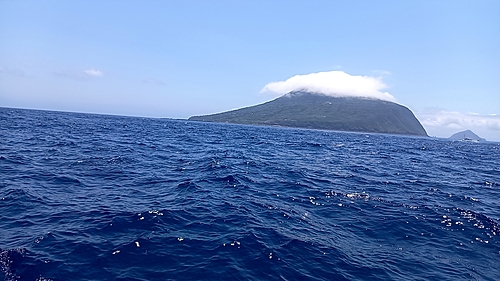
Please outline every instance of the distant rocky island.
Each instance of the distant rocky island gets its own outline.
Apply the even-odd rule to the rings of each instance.
[[[327,130],[359,132],[427,136],[426,131],[411,111],[406,107],[392,102],[372,99],[348,97],[334,97],[308,92],[294,91],[271,101],[257,105],[221,113],[199,116],[192,116],[188,120],[196,121],[229,123],[258,125],[279,126]]]
[[[484,142],[487,140],[485,139],[480,137],[474,133],[470,130],[466,130],[454,134],[447,139],[451,140],[460,141],[480,142]]]

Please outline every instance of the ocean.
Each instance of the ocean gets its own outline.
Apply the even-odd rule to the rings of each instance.
[[[500,145],[496,143],[470,143],[429,138],[196,122],[176,120],[0,108],[0,272],[5,280],[304,280],[500,280]]]

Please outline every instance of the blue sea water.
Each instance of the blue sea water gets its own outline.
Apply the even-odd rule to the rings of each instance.
[[[491,143],[467,143],[425,138],[193,122],[185,121],[0,108],[0,269],[5,280],[500,280],[500,145]]]

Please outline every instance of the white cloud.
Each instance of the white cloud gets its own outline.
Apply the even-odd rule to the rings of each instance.
[[[459,131],[470,129],[471,130],[480,136],[489,140],[500,141],[500,116],[495,114],[483,115],[471,112],[467,113],[447,111],[442,110],[433,112],[419,113],[416,114],[419,119],[430,135],[434,135],[440,137],[448,137]]]
[[[21,77],[25,77],[26,75],[22,70],[18,69],[5,67],[5,68],[0,66],[0,73],[4,73],[13,76]]]
[[[378,70],[373,70],[372,73],[382,76],[389,76],[393,74],[389,71],[384,70],[380,70],[376,69]]]
[[[282,95],[294,91],[305,91],[337,97],[359,97],[391,101],[395,101],[395,97],[387,92],[380,91],[387,87],[382,81],[381,77],[359,76],[350,75],[342,71],[330,71],[328,72],[321,72],[294,76],[284,81],[273,82],[266,85],[261,91],[263,93],[273,93]]]
[[[98,77],[102,77],[103,75],[103,74],[100,70],[91,69],[83,71],[88,75]]]

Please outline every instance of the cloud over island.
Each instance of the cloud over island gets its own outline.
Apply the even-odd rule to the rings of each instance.
[[[427,112],[416,113],[417,116],[430,135],[433,135],[441,137],[448,137],[459,131],[469,129],[480,136],[489,140],[500,141],[500,115],[494,114],[484,115],[486,114],[470,113],[472,112],[466,113],[453,111],[437,110],[435,111],[431,110]]]
[[[282,95],[294,91],[306,91],[336,97],[357,97],[383,100],[395,102],[395,98],[390,93],[381,91],[387,87],[382,81],[382,77],[359,76],[351,75],[342,71],[330,71],[328,72],[320,72],[303,75],[296,75],[284,81],[271,82],[262,89],[260,93],[272,93]]]

